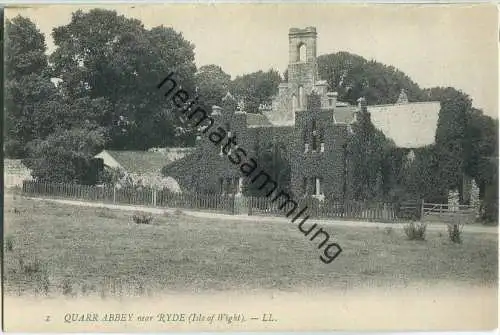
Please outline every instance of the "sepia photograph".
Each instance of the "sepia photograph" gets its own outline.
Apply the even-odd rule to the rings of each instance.
[[[4,10],[3,35],[3,186],[4,204],[2,289],[4,332],[269,331],[485,331],[498,329],[498,122],[499,32],[497,7],[491,4],[362,5],[323,3],[182,3],[159,4],[6,6]]]

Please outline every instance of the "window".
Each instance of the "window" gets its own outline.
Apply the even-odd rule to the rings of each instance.
[[[304,177],[303,180],[302,190],[304,194],[307,194],[307,178]]]
[[[241,194],[243,190],[243,179],[242,177],[238,177],[237,179],[236,177],[237,187],[237,194]]]
[[[227,132],[227,137],[231,137],[230,125],[229,123],[225,123],[225,129]]]
[[[233,185],[232,180],[231,178],[227,178],[226,181],[226,192],[227,194],[231,194],[233,190],[232,189]]]
[[[298,48],[298,61],[301,62],[306,62],[307,50],[307,48],[305,44],[300,44]]]
[[[321,189],[322,179],[319,177],[315,177],[317,178],[314,178],[315,183],[314,184],[314,194],[316,195],[320,195],[322,194]]]
[[[305,97],[304,90],[303,86],[299,86],[299,91],[298,106],[299,108],[303,108],[305,104]]]
[[[325,145],[324,140],[324,130],[325,129],[321,128],[319,134],[320,148],[320,152],[324,152]]]
[[[224,180],[223,178],[219,178],[219,191],[222,195],[224,192]]]
[[[307,142],[308,141],[307,134],[307,129],[304,129],[303,132],[303,136],[304,148],[304,152],[308,152],[309,146]]]
[[[313,152],[318,151],[319,147],[319,135],[316,124],[316,120],[313,120],[312,123],[312,150]]]

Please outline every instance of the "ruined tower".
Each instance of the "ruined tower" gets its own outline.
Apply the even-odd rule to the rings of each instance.
[[[316,55],[317,51],[317,35],[316,28],[312,27],[307,27],[303,29],[293,28],[289,29],[289,54],[288,77],[288,89],[291,94],[294,109],[303,109],[307,106],[306,98],[312,91],[318,78],[318,71]]]
[[[279,91],[272,104],[272,108],[262,111],[274,125],[287,124],[293,124],[295,120],[295,111],[306,109],[307,103],[307,96],[312,92],[314,88],[318,89],[317,84],[319,79],[317,61],[317,33],[315,27],[307,27],[303,29],[295,28],[290,28],[289,33],[289,52],[288,75],[288,81],[284,82],[279,85]],[[326,88],[325,84],[320,83],[319,89],[322,91]]]

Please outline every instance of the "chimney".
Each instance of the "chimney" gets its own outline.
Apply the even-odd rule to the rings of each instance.
[[[334,108],[336,106],[338,94],[337,92],[329,92],[325,95],[327,95],[328,103],[328,108]]]
[[[210,115],[221,115],[223,110],[221,107],[214,105],[212,107],[212,114]]]
[[[361,97],[357,100],[359,109],[362,110],[366,109],[367,104],[366,103],[366,99],[363,97]]]

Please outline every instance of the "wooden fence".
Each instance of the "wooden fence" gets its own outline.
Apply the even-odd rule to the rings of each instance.
[[[454,205],[442,204],[428,203],[422,202],[422,221],[427,222],[435,222],[451,224],[457,223],[460,224],[464,224],[473,223],[476,219],[478,213],[477,209],[473,206],[467,205]]]
[[[363,202],[359,201],[337,202],[326,200],[320,201],[314,198],[302,198],[297,201],[300,205],[295,212],[296,213],[305,206],[307,206],[307,212],[311,217],[324,218],[335,218],[389,222],[394,221],[403,221],[420,218],[421,210],[421,202],[416,201],[397,204],[382,202]],[[249,215],[268,215],[272,216],[285,215],[294,207],[290,204],[281,209],[279,208],[285,201],[281,200],[274,201],[270,198],[249,198]]]
[[[233,195],[216,195],[190,194],[186,193],[178,194],[150,188],[134,189],[122,189],[111,187],[90,186],[73,184],[46,183],[33,181],[23,181],[22,193],[26,195],[50,197],[107,203],[138,205],[206,211],[233,214],[244,214],[260,216],[284,216],[294,207],[290,203],[284,208],[280,208],[284,200],[272,201],[272,198],[240,197]],[[398,204],[379,202],[361,202],[357,201],[335,202],[328,200],[320,201],[314,198],[296,199],[299,206],[295,213],[305,206],[309,207],[307,212],[310,217],[392,222],[420,219],[423,212],[422,208],[423,202],[415,201]]]

